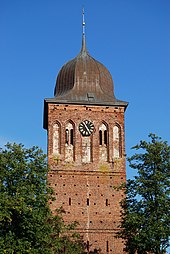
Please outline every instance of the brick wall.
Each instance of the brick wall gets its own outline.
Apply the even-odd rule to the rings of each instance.
[[[52,210],[62,206],[65,210],[64,220],[69,223],[75,221],[79,222],[77,229],[84,237],[85,242],[89,243],[91,250],[100,248],[104,254],[109,253],[119,254],[123,253],[123,244],[121,239],[115,239],[114,235],[117,230],[118,223],[120,218],[120,207],[119,203],[123,196],[123,192],[113,189],[113,186],[119,185],[126,180],[125,157],[124,130],[124,107],[118,107],[92,106],[68,105],[58,105],[48,103],[48,157],[51,170],[48,177],[49,183],[54,190],[56,199],[51,205]],[[89,137],[91,146],[91,163],[82,163],[82,157],[84,152],[82,144],[84,138],[79,131],[79,125],[83,120],[88,120],[92,121],[95,127],[93,134]],[[108,137],[107,144],[107,154],[106,161],[100,161],[99,129],[102,123],[106,124]],[[69,162],[65,161],[67,145],[65,129],[69,121],[73,127],[73,160]],[[120,127],[120,158],[114,158],[114,148],[117,144],[113,137],[113,127],[116,125]],[[57,136],[59,139],[59,155],[53,154],[54,137],[53,133],[54,129],[53,126],[57,123],[60,129]]]

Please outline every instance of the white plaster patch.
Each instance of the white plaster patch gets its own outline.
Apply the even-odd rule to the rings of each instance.
[[[87,163],[91,162],[91,140],[90,136],[88,137],[82,137],[82,161],[83,163]]]
[[[59,154],[60,147],[58,146],[60,146],[59,133],[59,125],[58,124],[54,124],[53,129],[53,154]]]

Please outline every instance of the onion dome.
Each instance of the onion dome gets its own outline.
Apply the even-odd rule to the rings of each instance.
[[[61,69],[58,75],[54,94],[56,98],[61,99],[72,101],[92,101],[96,102],[105,101],[111,101],[115,100],[114,96],[113,87],[113,81],[111,75],[105,66],[96,60],[92,57],[91,57],[86,48],[84,35],[83,37],[82,48],[78,56],[73,59],[65,64]]]
[[[93,102],[97,103],[106,102],[111,102],[115,101],[113,86],[113,81],[111,75],[105,66],[96,60],[92,57],[91,57],[86,48],[85,33],[84,11],[83,14],[83,28],[82,43],[82,47],[80,53],[76,57],[65,64],[61,69],[57,77],[54,95],[58,101],[77,102]]]
[[[80,53],[76,57],[65,64],[61,69],[57,77],[56,84],[54,92],[54,98],[46,98],[44,101],[44,128],[47,129],[48,127],[48,103],[61,104],[87,105],[114,106],[122,106],[125,110],[128,104],[126,101],[117,100],[114,95],[114,88],[113,81],[111,75],[105,66],[101,63],[96,60],[91,56],[87,50],[86,45],[85,37],[85,33],[84,10],[83,13],[83,21],[82,25],[83,30],[82,37],[82,47]]]

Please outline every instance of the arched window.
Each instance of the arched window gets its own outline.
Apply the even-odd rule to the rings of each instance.
[[[99,160],[103,162],[106,161],[104,162],[108,161],[108,130],[106,124],[102,123],[99,127],[99,158],[100,156]]]
[[[59,123],[55,123],[53,126],[53,152],[52,150],[54,156],[55,155],[59,155],[60,153],[60,128],[61,130],[60,125]]]
[[[74,159],[74,126],[72,122],[68,122],[66,125],[65,130],[65,161],[68,162],[72,162]]]
[[[108,136],[107,138],[108,134],[108,133],[106,125],[103,123],[102,123],[99,128],[99,144],[101,145],[103,145],[107,146],[108,140]]]
[[[121,157],[121,130],[120,126],[116,125],[113,127],[113,156],[114,158],[118,158]]]
[[[73,124],[69,122],[70,123],[67,123],[65,131],[65,143],[68,145],[73,145]]]

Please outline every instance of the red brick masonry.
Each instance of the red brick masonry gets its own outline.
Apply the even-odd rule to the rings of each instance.
[[[103,254],[108,253],[120,254],[124,253],[123,249],[124,245],[121,239],[115,239],[114,235],[117,230],[118,224],[120,217],[120,207],[119,203],[123,196],[123,192],[113,189],[113,186],[119,185],[126,181],[125,151],[124,132],[124,107],[106,106],[61,105],[60,105],[49,103],[48,106],[48,158],[51,169],[48,176],[49,182],[55,193],[56,199],[51,205],[52,210],[62,206],[65,210],[64,220],[67,222],[79,221],[79,224],[76,231],[81,233],[84,237],[85,242],[89,245],[91,250],[97,249],[101,248]],[[91,140],[91,163],[82,163],[82,136],[79,131],[79,124],[86,119],[92,121],[95,127],[94,133],[90,136]],[[74,158],[73,162],[65,163],[65,126],[70,120],[74,127]],[[108,134],[107,149],[108,156],[106,162],[100,162],[99,153],[100,144],[99,143],[99,126],[103,123],[106,125]],[[53,153],[53,126],[56,122],[60,125],[59,136],[60,152],[60,156],[56,159]],[[117,124],[120,128],[120,154],[119,158],[113,158],[114,151],[113,128]]]

